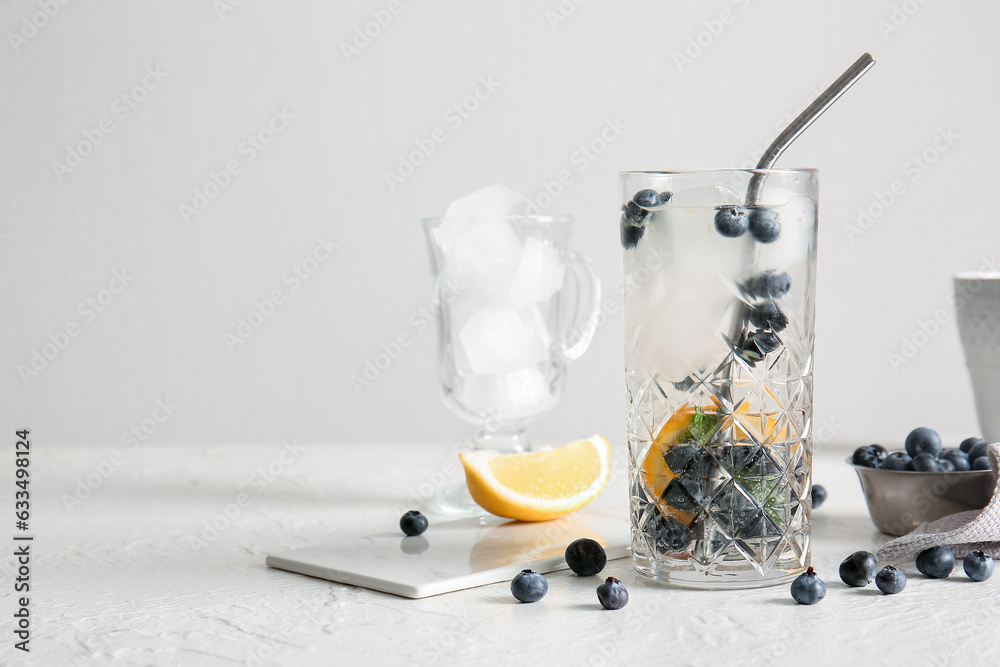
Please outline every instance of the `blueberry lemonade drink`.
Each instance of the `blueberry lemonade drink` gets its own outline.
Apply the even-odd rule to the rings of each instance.
[[[739,588],[785,582],[800,574],[810,563],[812,370],[814,334],[814,295],[818,177],[813,170],[733,170],[680,172],[625,172],[620,176],[625,318],[625,355],[633,565],[640,573],[677,586]]]

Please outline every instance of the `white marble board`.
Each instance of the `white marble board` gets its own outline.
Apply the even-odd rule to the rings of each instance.
[[[268,555],[265,562],[270,567],[411,598],[421,598],[510,579],[526,567],[544,573],[567,568],[563,556],[567,545],[580,537],[594,538],[605,547],[609,560],[626,557],[629,553],[629,532],[627,516],[607,508],[590,506],[571,515],[551,521],[534,523],[512,521],[493,516],[450,520],[431,517],[431,525],[422,536],[406,537],[399,531],[367,535],[345,536],[332,543]]]

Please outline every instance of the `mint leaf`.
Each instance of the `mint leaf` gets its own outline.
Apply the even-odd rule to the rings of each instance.
[[[723,422],[719,415],[712,413],[705,413],[701,407],[697,407],[688,427],[687,433],[691,438],[706,446]]]

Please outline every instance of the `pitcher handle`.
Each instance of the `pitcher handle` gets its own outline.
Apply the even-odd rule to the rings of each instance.
[[[596,332],[599,321],[601,296],[600,278],[594,265],[581,253],[571,251],[567,261],[567,270],[572,272],[576,283],[576,302],[573,312],[573,317],[568,320],[572,325],[563,333],[561,345],[563,356],[569,361],[575,360],[583,354],[589,346]]]

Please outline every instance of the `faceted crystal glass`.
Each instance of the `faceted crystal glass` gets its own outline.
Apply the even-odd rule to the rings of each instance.
[[[623,255],[627,428],[630,462],[630,503],[633,565],[641,574],[678,586],[701,588],[741,588],[775,584],[792,579],[810,565],[810,552],[814,311],[818,174],[812,169],[787,170],[711,170],[680,172],[625,172],[620,175],[621,212],[620,227]]]

